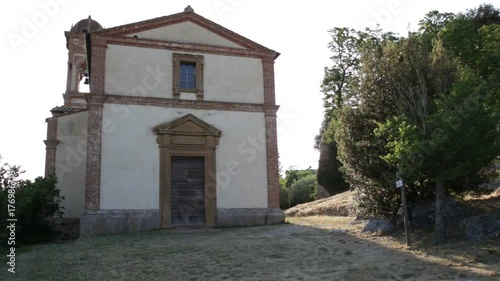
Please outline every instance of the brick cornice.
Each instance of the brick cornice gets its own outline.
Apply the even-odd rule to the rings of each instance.
[[[59,143],[59,141],[57,140],[44,140],[44,144],[46,145],[46,149],[55,149]]]
[[[102,107],[103,104],[107,96],[106,95],[98,94],[90,94],[88,93],[83,95],[89,107]]]
[[[171,42],[140,38],[122,37],[109,37],[105,38],[100,38],[108,44],[121,45],[137,47],[168,49],[174,51],[194,52],[216,54],[232,56],[260,58],[267,57],[270,55],[267,51],[257,50],[243,49],[227,47],[207,45],[190,43]]]
[[[279,105],[265,105],[264,110],[265,116],[268,117],[276,117],[276,114],[279,108]]]
[[[153,106],[175,108],[182,108],[214,110],[231,111],[254,112],[265,112],[271,114],[275,114],[279,107],[275,105],[270,106],[262,104],[240,103],[209,101],[188,100],[152,97],[131,96],[111,95],[106,95],[105,103],[126,104],[135,105]]]

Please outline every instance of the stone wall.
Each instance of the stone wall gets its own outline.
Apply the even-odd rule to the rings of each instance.
[[[82,238],[99,235],[108,234],[113,234],[135,232],[149,230],[159,228],[160,222],[160,215],[158,210],[86,210],[82,215],[80,221],[80,237]]]
[[[87,210],[82,215],[80,221],[80,238],[100,235],[111,234],[126,233],[158,229],[160,225],[160,214],[158,210]],[[283,213],[280,209],[257,208],[219,208],[217,211],[217,226],[228,227],[267,225],[284,223],[285,217]]]
[[[217,218],[218,226],[251,226],[262,225],[279,224],[284,223],[285,217],[282,210],[278,209],[256,208],[218,208],[217,211]]]

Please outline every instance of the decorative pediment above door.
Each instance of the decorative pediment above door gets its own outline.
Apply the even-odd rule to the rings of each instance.
[[[218,140],[221,134],[220,130],[200,119],[192,114],[188,114],[171,122],[159,125],[154,128],[154,132],[158,135],[157,143],[161,145],[173,145],[196,146],[205,146],[215,148],[218,144]]]

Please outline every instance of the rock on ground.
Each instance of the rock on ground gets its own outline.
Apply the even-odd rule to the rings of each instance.
[[[465,219],[461,222],[461,226],[465,228],[464,233],[466,239],[472,241],[482,241],[482,240],[498,238],[500,237],[500,220],[492,216],[488,215],[481,215]]]
[[[386,235],[390,233],[391,233],[394,228],[394,224],[390,221],[386,219],[369,219],[366,225],[362,228],[362,232],[375,233],[379,235]]]

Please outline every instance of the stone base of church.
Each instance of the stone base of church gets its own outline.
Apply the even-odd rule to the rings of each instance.
[[[80,219],[78,218],[57,218],[53,220],[52,221],[52,222],[56,232],[56,236],[53,238],[57,241],[61,241],[74,240],[78,238],[79,237],[79,233]]]
[[[160,217],[159,210],[92,210],[94,211],[85,210],[80,219],[80,237],[82,238],[106,234],[113,234],[134,232],[154,229],[158,229],[160,224]]]
[[[160,217],[159,210],[85,210],[80,219],[80,237],[82,238],[99,235],[125,233],[158,229],[160,225]],[[257,208],[219,208],[217,211],[217,226],[227,227],[232,226],[249,226],[279,224],[284,223],[285,219],[283,211],[279,209]]]
[[[256,208],[217,208],[217,226],[253,226],[260,225],[279,224],[284,223],[285,219],[284,212],[280,209]]]

